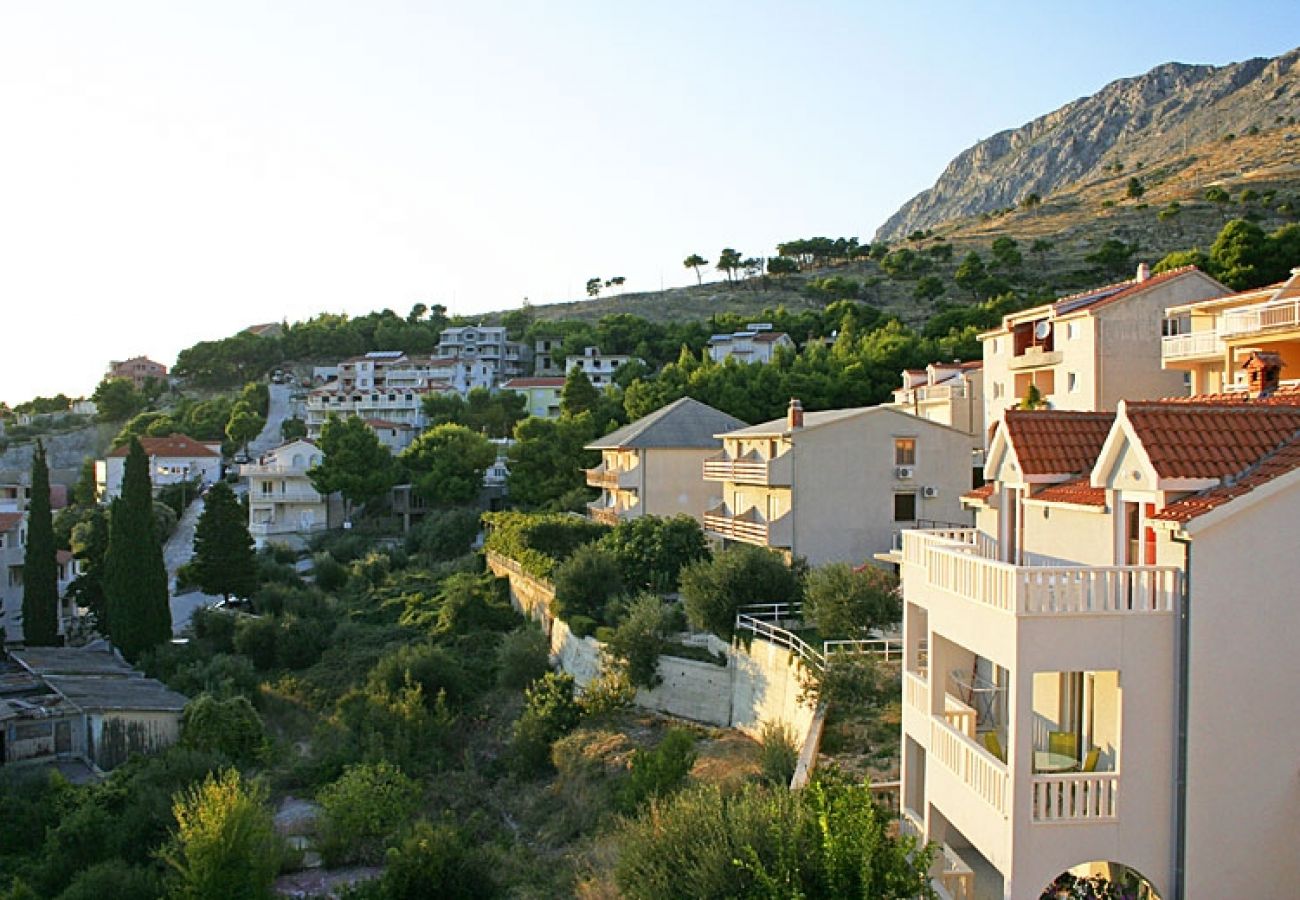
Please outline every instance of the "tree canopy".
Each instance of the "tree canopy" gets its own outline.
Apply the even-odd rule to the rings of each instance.
[[[204,501],[204,509],[195,528],[193,568],[196,582],[205,593],[249,598],[258,584],[252,540],[248,530],[245,511],[229,485],[220,481],[209,489]]]
[[[433,505],[446,506],[470,503],[477,498],[482,488],[484,474],[496,459],[496,448],[489,440],[462,425],[448,423],[435,426],[423,432],[403,453],[401,459],[408,471],[416,491]]]
[[[319,443],[323,458],[321,463],[309,470],[308,474],[316,490],[324,495],[340,492],[349,505],[366,503],[381,496],[395,485],[396,475],[393,458],[374,432],[360,418],[352,417],[345,419],[332,415],[324,425]]]
[[[43,444],[38,441],[32,460],[26,546],[24,556],[22,610],[24,640],[28,645],[49,646],[58,644],[58,606],[59,602],[56,551],[50,500],[49,473]]]
[[[167,576],[154,522],[154,506],[147,457],[138,440],[132,439],[125,464],[121,496],[113,502],[110,517],[110,530],[102,583],[108,612],[107,631],[126,658],[133,661],[144,651],[171,639],[171,619]]]

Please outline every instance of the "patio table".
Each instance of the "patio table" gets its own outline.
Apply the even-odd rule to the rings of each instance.
[[[1079,768],[1079,760],[1072,755],[1056,753],[1048,751],[1034,751],[1034,770],[1039,773],[1054,774],[1075,771]]]

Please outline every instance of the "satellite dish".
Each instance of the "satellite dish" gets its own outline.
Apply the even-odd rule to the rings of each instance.
[[[1049,320],[1042,320],[1035,325],[1034,332],[1035,338],[1039,340],[1046,340],[1051,333],[1052,326]]]

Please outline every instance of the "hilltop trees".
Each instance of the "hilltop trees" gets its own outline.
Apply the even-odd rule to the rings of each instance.
[[[39,440],[32,460],[27,542],[24,557],[22,611],[24,640],[28,645],[49,646],[58,644],[58,596],[56,551],[50,502],[49,474],[44,446]]]
[[[690,254],[683,262],[684,267],[694,269],[697,276],[697,284],[702,284],[702,277],[700,268],[708,264],[708,260],[697,254]]]
[[[121,497],[113,502],[110,515],[110,529],[102,582],[108,613],[107,629],[109,636],[127,658],[133,661],[144,651],[169,640],[172,634],[167,577],[154,523],[152,490],[147,457],[138,440],[133,438],[126,458]]]
[[[741,253],[733,248],[724,248],[720,253],[716,268],[726,274],[728,281],[734,283],[736,270],[740,269],[743,264],[743,258]]]
[[[253,541],[248,531],[244,509],[228,484],[218,481],[207,493],[203,512],[196,524],[193,568],[196,582],[203,591],[210,594],[219,594],[226,598],[233,596],[248,597],[257,586]]]

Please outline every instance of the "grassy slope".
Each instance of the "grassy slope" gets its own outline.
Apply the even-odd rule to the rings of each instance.
[[[1235,200],[1242,190],[1278,191],[1274,207],[1284,198],[1300,202],[1300,127],[1284,126],[1251,135],[1194,146],[1175,159],[1145,160],[1136,152],[1125,160],[1124,170],[1103,179],[1077,185],[1047,197],[1038,209],[950,222],[933,230],[954,244],[953,261],[939,266],[935,272],[949,284],[944,300],[968,299],[951,282],[951,274],[962,255],[974,249],[986,258],[991,241],[1005,234],[1016,239],[1025,258],[1020,288],[1061,294],[1103,281],[1083,259],[1108,237],[1139,245],[1135,259],[1154,263],[1170,251],[1198,246],[1206,250],[1226,220],[1250,212],[1260,215],[1259,224],[1269,231],[1292,220],[1258,203],[1242,204]],[[539,319],[596,319],[612,313],[630,313],[655,321],[701,320],[725,311],[750,316],[783,304],[792,311],[821,305],[799,293],[804,275],[762,287],[711,282],[704,285],[537,306],[533,309]],[[933,307],[912,298],[913,281],[891,281],[875,263],[867,262],[806,275],[839,274],[862,279],[882,279],[869,300],[913,323],[923,321]],[[1234,200],[1225,206],[1205,201],[1202,195],[1211,184],[1223,186]],[[1128,179],[1136,174],[1148,190],[1140,200],[1123,199]],[[1159,223],[1157,215],[1171,200],[1181,203],[1182,213],[1174,221]],[[1039,238],[1053,242],[1053,249],[1043,254],[1029,254],[1030,243]],[[908,245],[919,249],[931,243],[926,241]]]

